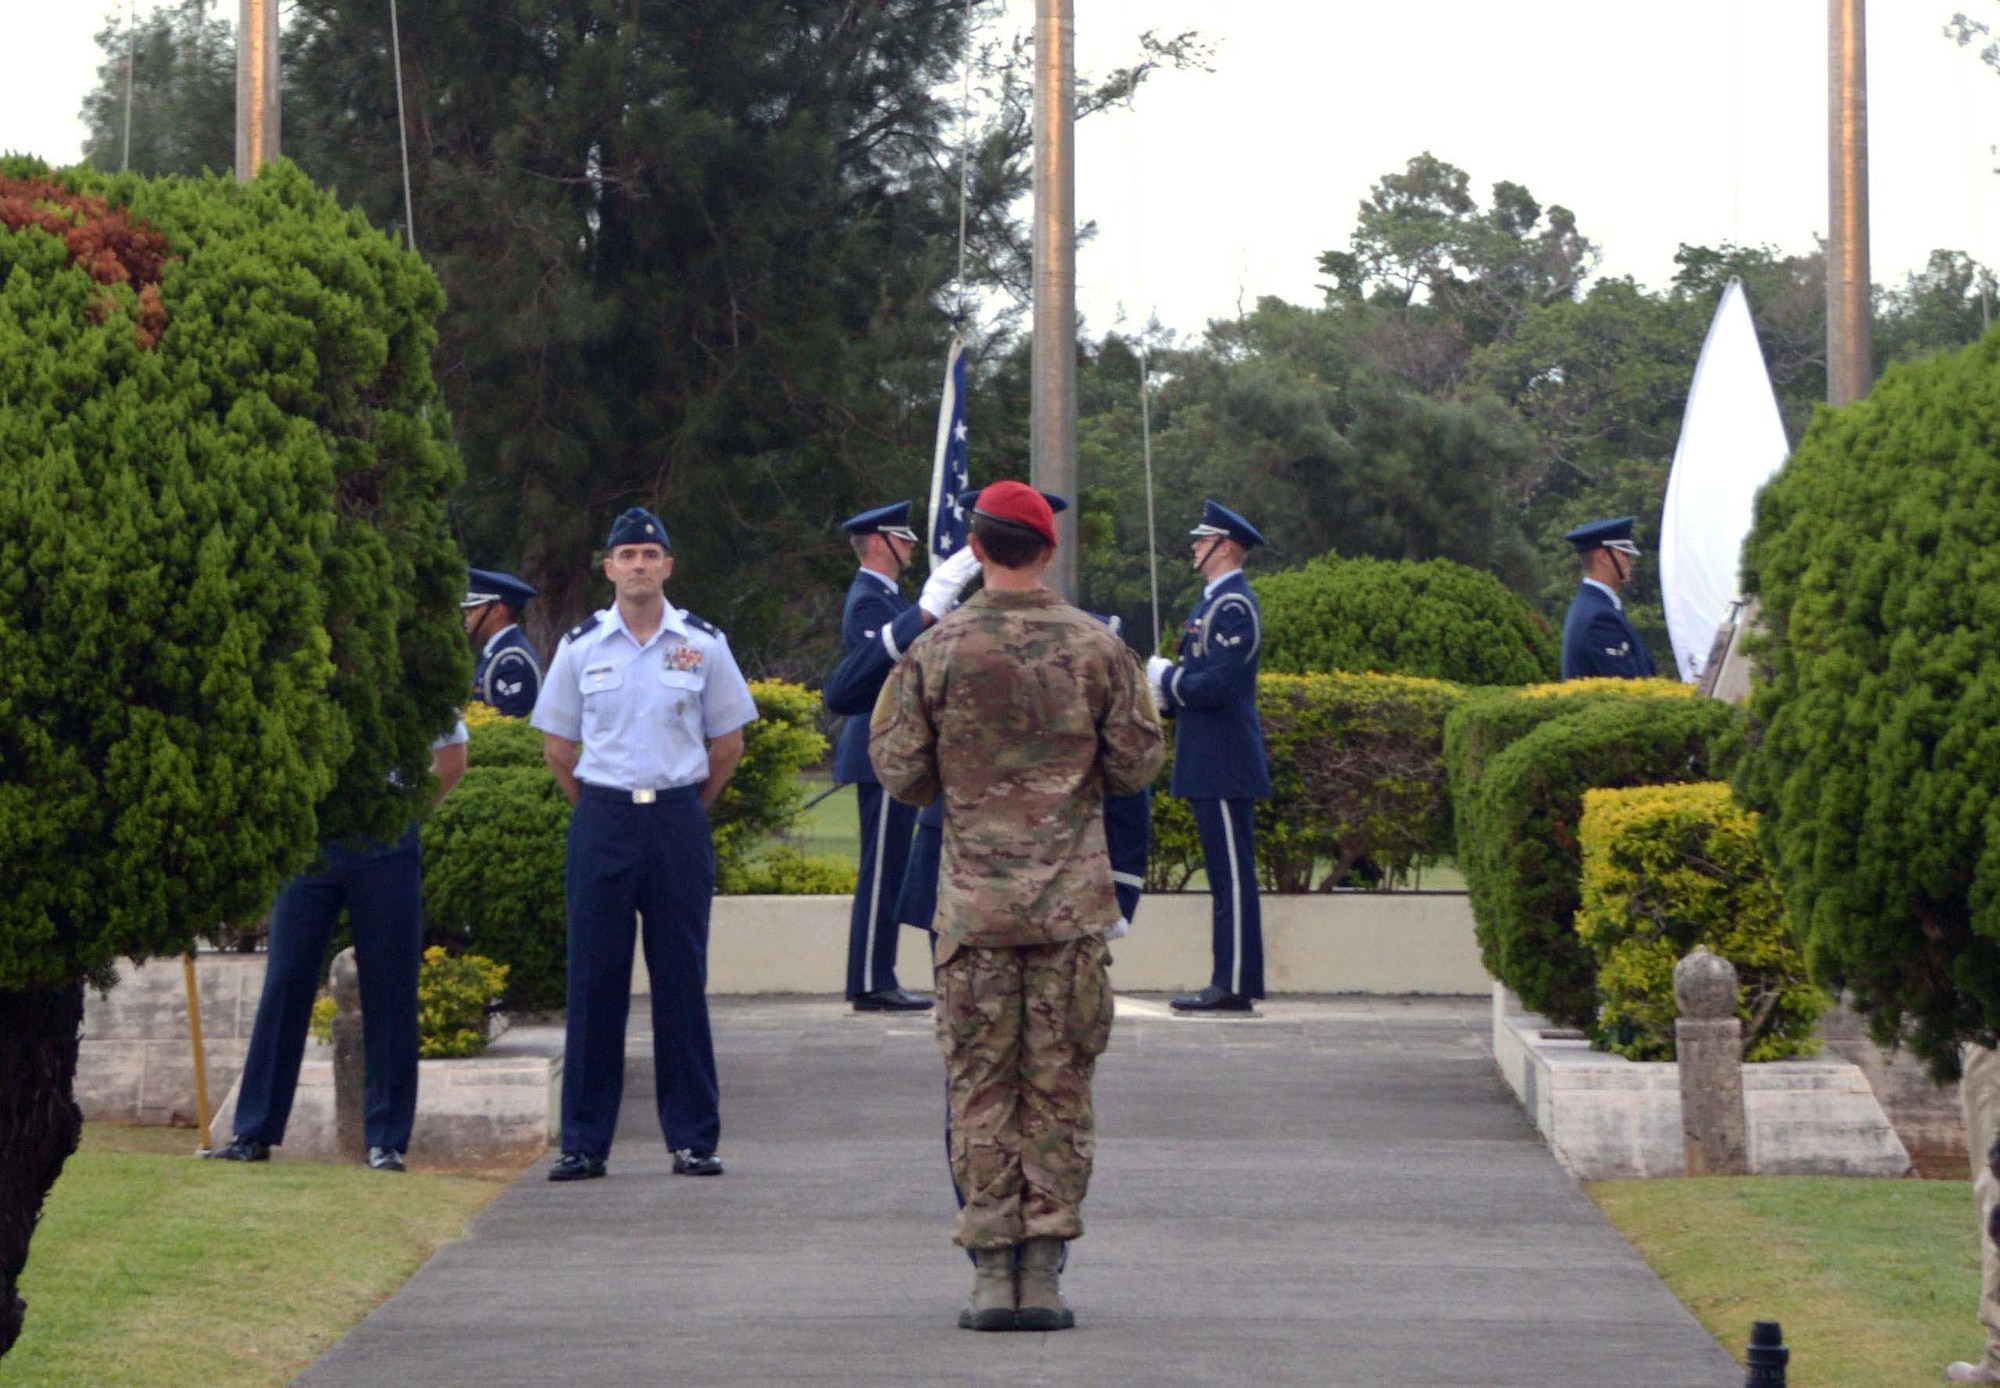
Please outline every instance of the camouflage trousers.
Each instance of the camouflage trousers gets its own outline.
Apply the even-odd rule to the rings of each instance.
[[[954,1242],[969,1249],[1011,1246],[1035,1237],[1076,1238],[1082,1233],[1081,1205],[1089,1183],[1094,1154],[1094,1119],[1091,1089],[1095,1061],[1107,1045],[1113,1014],[1108,948],[1100,937],[1091,936],[1054,945],[978,948],[940,939],[936,973],[938,1034],[947,1072],[952,1175],[964,1202],[954,1226]]]

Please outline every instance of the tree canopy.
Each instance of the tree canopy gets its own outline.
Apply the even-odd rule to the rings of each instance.
[[[461,477],[428,367],[440,289],[423,266],[284,165],[251,184],[49,172],[27,160],[0,164],[0,683],[0,990],[54,990],[106,971],[117,956],[181,952],[199,931],[258,914],[321,838],[399,833],[427,794],[430,739],[449,727],[469,672],[455,605],[464,573],[446,523],[445,500]]]
[[[1766,838],[1816,972],[1853,993],[1889,1035],[1909,1024],[1916,1048],[1941,1070],[1952,1070],[1959,1042],[2000,1037],[2000,598],[2000,338],[1988,336],[1975,346],[1888,370],[1868,397],[1844,410],[1819,414],[1786,468],[1761,492],[1746,557],[1746,585],[1762,601],[1770,682],[1757,688],[1752,707],[1759,730],[1738,786],[1765,817]]]

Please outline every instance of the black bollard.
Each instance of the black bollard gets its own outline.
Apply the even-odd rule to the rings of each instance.
[[[1783,1345],[1780,1323],[1774,1321],[1755,1321],[1746,1354],[1746,1388],[1783,1388],[1786,1384],[1789,1349]]]

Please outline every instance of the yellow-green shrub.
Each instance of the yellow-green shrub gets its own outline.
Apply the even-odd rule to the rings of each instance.
[[[509,968],[479,955],[453,955],[435,945],[424,952],[418,975],[418,1017],[420,1056],[425,1059],[465,1058],[482,1054],[487,1044],[486,1013],[501,1000]],[[323,994],[315,1001],[310,1020],[311,1033],[324,1044],[331,1044],[337,1008],[332,996]]]
[[[1711,782],[1585,791],[1580,829],[1583,882],[1575,929],[1597,966],[1598,1016],[1595,1031],[1599,1046],[1637,1060],[1673,1059],[1677,1009],[1671,975],[1676,962],[1702,943],[1737,967],[1746,1060],[1759,1061],[1806,1055],[1815,1051],[1814,1024],[1825,1005],[1825,995],[1808,980],[1806,962],[1784,916],[1781,893],[1757,841],[1758,817],[1736,805],[1726,784]]]

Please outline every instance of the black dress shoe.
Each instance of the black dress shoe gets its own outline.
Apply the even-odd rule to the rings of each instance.
[[[367,1168],[374,1170],[396,1172],[402,1172],[406,1170],[402,1154],[395,1149],[381,1146],[371,1146],[366,1161]]]
[[[247,1163],[270,1161],[270,1148],[269,1144],[237,1136],[227,1146],[207,1152],[208,1159]]]
[[[581,1152],[564,1152],[549,1172],[548,1180],[560,1182],[579,1181],[603,1177],[606,1173],[606,1165],[603,1159],[590,1156]]]
[[[931,997],[912,993],[899,987],[892,989],[858,995],[852,1001],[853,1010],[859,1012],[916,1011],[929,1009],[934,1005]]]
[[[1174,997],[1170,1004],[1173,1009],[1183,1012],[1211,1012],[1252,1013],[1253,1007],[1251,999],[1214,986],[1208,986],[1194,994]]]
[[[672,1169],[675,1174],[698,1176],[713,1176],[723,1174],[724,1169],[721,1160],[713,1151],[688,1148],[674,1150]]]

